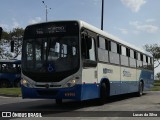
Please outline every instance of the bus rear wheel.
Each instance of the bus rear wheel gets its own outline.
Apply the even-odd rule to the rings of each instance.
[[[140,97],[141,96],[143,95],[143,85],[142,80],[139,84],[139,89],[137,93],[136,92],[136,96]]]
[[[57,102],[55,103],[59,105],[62,104],[62,99],[56,99],[55,101]]]

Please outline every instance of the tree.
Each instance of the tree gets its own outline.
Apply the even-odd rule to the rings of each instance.
[[[156,78],[159,80],[160,80],[160,72],[156,74]]]
[[[12,41],[14,41],[14,53],[15,53],[13,57],[14,58],[19,57],[17,56],[21,54],[22,45],[22,41],[23,39],[24,29],[22,28],[15,28],[15,30],[14,28],[12,32],[10,32],[10,36],[12,36]]]
[[[146,51],[152,54],[154,58],[154,62],[157,62],[159,64],[154,67],[157,68],[160,64],[160,46],[158,44],[154,44],[150,45],[146,44],[144,47]]]
[[[2,34],[2,39],[7,40],[9,40],[11,38],[9,33],[5,31],[3,31]]]
[[[24,29],[22,28],[14,28],[13,30],[9,32],[3,31],[2,36],[2,40],[0,42],[0,59],[10,59],[17,58],[17,55],[18,57],[21,53],[22,46],[22,42],[24,31]],[[15,41],[13,42],[14,44],[14,52],[11,52],[9,48],[11,47],[10,43],[12,42],[10,41]]]

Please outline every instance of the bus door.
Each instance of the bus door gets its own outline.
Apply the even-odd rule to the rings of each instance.
[[[83,93],[84,98],[82,99],[89,99],[87,98],[89,95],[89,98],[94,98],[98,97],[98,88],[96,84],[97,84],[97,66],[96,49],[96,43],[95,38],[97,37],[95,37],[91,34],[88,33],[90,32],[84,32],[86,33],[82,33],[81,49],[82,63],[82,84],[86,84],[85,85],[83,85],[87,87],[83,87],[83,91],[86,91]]]

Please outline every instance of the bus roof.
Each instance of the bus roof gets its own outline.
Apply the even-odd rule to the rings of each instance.
[[[121,40],[121,39],[106,32],[101,30],[101,29],[98,28],[90,24],[88,24],[88,23],[81,20],[58,20],[54,21],[51,21],[39,23],[33,24],[28,26],[37,25],[44,24],[44,23],[59,22],[68,22],[66,21],[70,22],[68,21],[73,22],[71,21],[75,22],[73,21],[79,22],[80,26],[88,29],[96,33],[112,40],[121,44],[134,50],[138,51],[151,57],[154,57],[152,55],[144,50],[137,47],[136,46],[129,43],[125,41]]]
[[[101,35],[114,41],[119,43],[132,49],[140,52],[147,55],[152,57],[152,55],[144,50],[143,50],[139,48],[134,45],[130,44],[127,42],[120,39],[119,38],[108,33],[103,31],[98,28],[96,28],[96,27],[89,24],[83,21],[79,21],[79,22],[82,28],[83,27],[84,27],[92,31]]]
[[[21,64],[21,60],[0,60],[0,64],[1,63],[5,64],[8,63]]]

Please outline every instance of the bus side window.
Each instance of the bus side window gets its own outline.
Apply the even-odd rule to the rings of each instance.
[[[94,38],[91,37],[83,34],[82,38],[81,49],[82,53],[82,57],[86,58],[84,59],[88,59],[94,61],[95,61],[95,43]]]
[[[86,45],[86,35],[84,34],[82,34],[81,39],[82,37],[81,44],[81,53],[83,58],[86,59],[87,59],[88,54],[87,56]]]
[[[90,60],[95,61],[96,60],[95,55],[95,43],[94,38],[91,38],[91,39],[90,43],[91,41],[91,46],[89,52],[89,56]]]

